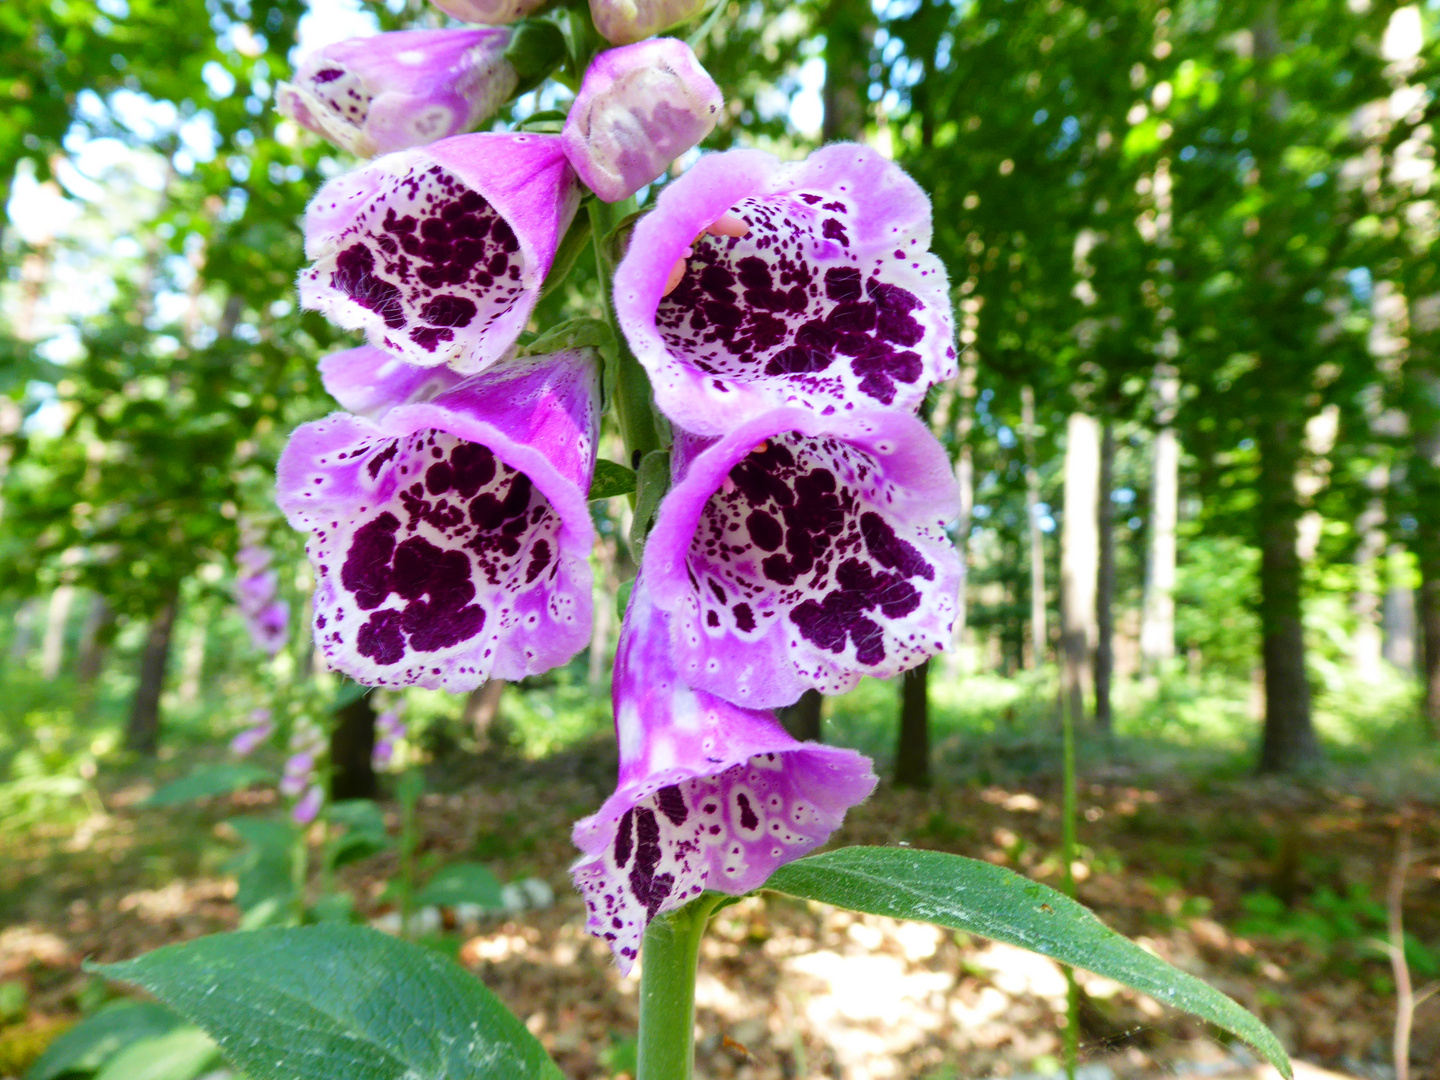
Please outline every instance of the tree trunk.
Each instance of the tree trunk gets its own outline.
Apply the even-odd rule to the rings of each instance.
[[[45,630],[42,641],[41,658],[41,676],[48,681],[58,677],[63,665],[66,633],[75,592],[74,586],[60,585],[52,593],[47,610]]]
[[[823,696],[818,690],[808,688],[796,702],[776,711],[782,725],[793,737],[802,741],[822,742]]]
[[[1067,426],[1061,554],[1061,603],[1064,703],[1078,729],[1083,720],[1093,651],[1097,637],[1096,625],[1098,564],[1098,506],[1100,458],[1100,429],[1095,419],[1082,413],[1072,413]]]
[[[824,56],[826,67],[826,77],[823,92],[822,142],[845,140],[864,141],[869,101],[869,53],[874,34],[874,17],[869,3],[864,0],[832,0],[826,15]]]
[[[330,739],[331,776],[330,781],[330,799],[335,802],[351,799],[375,799],[380,792],[372,760],[375,742],[376,714],[368,691],[336,711]]]
[[[1384,659],[1399,671],[1408,674],[1415,673],[1417,656],[1416,639],[1417,624],[1416,592],[1407,581],[1398,583],[1394,580],[1396,563],[1405,550],[1400,544],[1392,544],[1383,565],[1382,585],[1385,589],[1382,616],[1382,651]]]
[[[1422,583],[1418,593],[1418,611],[1423,637],[1423,651],[1422,678],[1424,714],[1434,735],[1440,739],[1440,549],[1440,544],[1432,544],[1428,559],[1421,560]]]
[[[1033,388],[1027,385],[1021,388],[1022,411],[1021,426],[1022,444],[1026,467],[1026,502],[1029,531],[1030,578],[1030,667],[1037,668],[1043,664],[1047,649],[1044,535],[1039,523],[1040,480],[1035,455],[1035,408]]]
[[[898,786],[922,787],[930,784],[929,758],[928,701],[928,684],[929,660],[902,675],[900,719],[895,762],[894,782]]]
[[[1095,722],[1098,732],[1109,733],[1112,727],[1111,689],[1114,667],[1114,596],[1116,588],[1116,560],[1113,499],[1114,469],[1116,451],[1114,424],[1108,420],[1103,426],[1099,467],[1098,512],[1098,567],[1096,593],[1096,626],[1097,634],[1094,658]]]
[[[159,710],[178,607],[178,595],[172,592],[152,618],[141,657],[138,684],[133,697],[125,735],[125,748],[152,757],[157,751],[160,725]]]
[[[1352,660],[1356,674],[1363,681],[1375,683],[1383,677],[1382,593],[1385,564],[1385,535],[1382,528],[1386,515],[1383,498],[1376,493],[1356,521],[1355,528],[1360,540],[1355,557],[1358,587],[1352,598],[1351,607],[1356,619],[1356,628],[1352,641]],[[1373,470],[1366,482],[1373,492],[1382,493],[1388,482],[1389,469],[1382,465]]]
[[[97,592],[92,597],[78,643],[74,671],[77,683],[83,687],[94,683],[102,671],[110,630],[115,621],[115,612],[105,597]]]
[[[196,622],[192,627],[181,656],[181,678],[177,693],[177,697],[180,702],[189,704],[198,700],[203,680],[206,656],[207,630],[204,622]]]
[[[463,722],[473,733],[478,752],[482,753],[489,749],[493,742],[501,741],[496,738],[500,717],[500,704],[506,684],[504,679],[490,679],[468,695],[463,713]]]
[[[1153,673],[1174,657],[1175,650],[1174,608],[1173,595],[1176,571],[1176,530],[1178,510],[1179,441],[1172,424],[1179,393],[1179,380],[1169,368],[1158,369],[1155,381],[1160,427],[1154,436],[1149,536],[1143,594],[1140,646],[1142,668]]]
[[[1311,719],[1311,693],[1306,670],[1302,615],[1302,564],[1298,550],[1300,509],[1295,483],[1299,441],[1294,423],[1281,417],[1262,421],[1259,431],[1260,471],[1258,517],[1261,553],[1260,610],[1265,713],[1259,768],[1261,772],[1288,772],[1321,756]]]

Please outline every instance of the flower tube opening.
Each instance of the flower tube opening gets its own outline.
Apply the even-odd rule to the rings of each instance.
[[[892,677],[946,648],[963,570],[945,527],[958,513],[958,489],[943,450],[920,421],[903,414],[876,411],[826,418],[798,409],[782,409],[757,417],[720,440],[678,439],[675,483],[646,542],[643,570],[659,603],[673,613],[675,660],[682,678],[696,687],[748,706],[770,708],[791,703],[810,687],[832,694],[851,690],[863,676]]]

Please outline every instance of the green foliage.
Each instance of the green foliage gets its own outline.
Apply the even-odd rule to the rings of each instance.
[[[170,1010],[159,1004],[136,1001],[120,1001],[109,1004],[71,1028],[54,1041],[26,1073],[25,1080],[53,1080],[66,1074],[95,1072],[125,1048],[173,1032],[182,1022]]]
[[[166,947],[134,960],[96,967],[109,978],[141,986],[215,1038],[227,1060],[257,1080],[512,1080],[516,1077],[559,1078],[561,1074],[532,1035],[477,979],[432,952],[363,928],[328,924],[305,928],[219,935]]]
[[[1114,980],[1198,1016],[1247,1041],[1286,1078],[1291,1076],[1289,1057],[1269,1029],[1233,1001],[1196,978],[1177,969],[1106,927],[1085,908],[1054,890],[991,864],[946,853],[900,848],[850,847],[811,856],[778,868],[765,888],[868,913],[925,921],[1009,943]]]
[[[476,904],[488,910],[503,910],[500,882],[488,868],[478,863],[459,862],[447,865],[436,873],[414,898],[414,903],[418,905],[456,906],[460,904]]]
[[[198,1028],[183,1024],[168,1032],[141,1039],[126,1046],[107,1062],[96,1074],[96,1080],[192,1080],[211,1067],[218,1057],[218,1050],[211,1038]]]
[[[224,763],[203,767],[182,778],[161,787],[145,800],[143,805],[154,808],[178,805],[229,794],[258,783],[274,781],[275,777],[267,770],[254,764],[243,763]]]

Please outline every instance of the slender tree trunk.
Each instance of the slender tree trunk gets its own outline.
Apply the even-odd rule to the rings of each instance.
[[[1072,413],[1067,426],[1061,554],[1061,603],[1064,703],[1077,727],[1083,722],[1093,650],[1097,636],[1095,623],[1098,569],[1098,514],[1100,431],[1095,419],[1082,413]]]
[[[11,664],[17,667],[25,663],[33,644],[34,624],[39,612],[39,598],[30,597],[21,604],[14,617],[12,635],[9,646],[9,659]]]
[[[82,686],[93,684],[102,671],[109,632],[115,621],[115,612],[103,594],[95,593],[92,597],[78,643],[74,671],[77,682]]]
[[[1398,584],[1392,582],[1387,585],[1383,607],[1383,657],[1392,666],[1403,673],[1412,674],[1416,671],[1416,635],[1417,625],[1416,592],[1408,583]],[[1391,550],[1391,556],[1404,550],[1395,544]],[[1387,572],[1393,574],[1393,570],[1387,565]]]
[[[843,140],[863,141],[869,104],[869,53],[875,30],[873,12],[867,0],[832,0],[826,13],[824,58],[826,66],[826,79],[823,92],[822,142]]]
[[[1113,493],[1116,447],[1113,421],[1107,421],[1103,427],[1100,453],[1098,503],[1098,566],[1096,596],[1096,624],[1097,636],[1094,655],[1095,723],[1098,731],[1109,733],[1112,727],[1111,691],[1114,668],[1114,598],[1116,587],[1116,557],[1114,527]]]
[[[1178,517],[1179,442],[1173,424],[1179,393],[1179,381],[1170,368],[1158,368],[1154,386],[1158,402],[1158,418],[1161,424],[1154,437],[1149,535],[1143,594],[1140,645],[1142,669],[1154,673],[1175,655],[1175,639],[1173,594],[1176,572],[1176,528]]]
[[[172,592],[152,618],[141,657],[138,684],[133,698],[125,735],[125,744],[128,749],[152,757],[157,751],[160,726],[160,701],[167,669],[178,605],[178,593]]]
[[[196,622],[192,626],[181,655],[181,678],[177,693],[179,701],[189,704],[198,700],[203,679],[206,655],[207,637],[207,630],[204,622]]]
[[[330,797],[332,801],[377,798],[379,790],[372,760],[375,742],[376,714],[368,691],[336,711],[330,739],[330,758],[331,762]]]
[[[66,633],[75,593],[74,587],[69,585],[59,585],[52,594],[48,605],[41,652],[41,674],[46,681],[58,678],[63,665]]]
[[[804,741],[822,742],[823,696],[818,690],[808,688],[796,702],[778,710],[780,722],[794,738]]]
[[[1262,556],[1260,613],[1264,675],[1265,716],[1259,766],[1261,772],[1290,771],[1321,756],[1311,719],[1311,693],[1306,670],[1302,615],[1302,563],[1298,552],[1300,508],[1295,485],[1299,440],[1295,425],[1282,417],[1262,421],[1259,431],[1260,469],[1258,520]]]
[[[504,679],[490,679],[468,695],[463,713],[463,722],[473,733],[478,751],[483,753],[495,742],[500,718],[500,705],[506,683]]]
[[[1030,578],[1030,667],[1037,668],[1043,664],[1047,649],[1044,534],[1039,523],[1040,480],[1035,455],[1035,405],[1033,388],[1027,385],[1021,388],[1022,415],[1021,422],[1022,447],[1026,465],[1026,502],[1029,531]]]
[[[928,713],[928,684],[929,660],[902,675],[900,719],[895,762],[894,782],[898,786],[922,787],[930,784]]]
[[[1384,576],[1386,538],[1382,528],[1386,514],[1382,497],[1378,494],[1372,498],[1356,521],[1355,528],[1361,539],[1355,555],[1358,588],[1352,597],[1351,607],[1356,619],[1356,628],[1352,641],[1352,659],[1356,674],[1362,681],[1377,682],[1383,677],[1382,591]],[[1380,465],[1373,471],[1367,482],[1372,491],[1382,492],[1388,481],[1389,469]]]
[[[1418,613],[1423,635],[1423,653],[1422,676],[1424,712],[1433,733],[1440,739],[1440,552],[1433,549],[1439,545],[1433,545],[1428,557],[1421,562],[1422,583],[1418,593]]]

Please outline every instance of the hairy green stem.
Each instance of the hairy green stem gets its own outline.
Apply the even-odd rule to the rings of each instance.
[[[611,285],[615,268],[613,253],[607,242],[614,226],[635,210],[634,199],[629,199],[617,204],[606,204],[595,198],[589,204],[592,237],[601,289],[604,317],[614,331],[619,359],[613,383],[616,417],[629,459],[625,464],[637,469],[645,453],[663,448],[653,408],[651,386],[647,374],[631,351],[615,319],[611,294]]]
[[[688,905],[651,922],[644,936],[641,958],[640,1009],[637,1080],[691,1080],[693,1069],[694,995],[700,943],[712,912],[724,897],[706,892]]]

